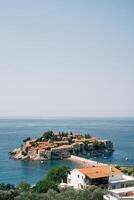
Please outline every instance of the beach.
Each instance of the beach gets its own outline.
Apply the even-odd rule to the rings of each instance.
[[[83,158],[78,156],[71,155],[71,157],[66,159],[73,162],[79,163],[81,167],[94,166],[100,166],[107,165],[107,164],[95,161],[94,161],[90,159]]]

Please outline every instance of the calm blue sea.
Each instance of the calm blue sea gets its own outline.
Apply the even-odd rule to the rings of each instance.
[[[61,131],[70,131],[78,133],[90,133],[94,136],[98,136],[102,138],[106,138],[111,140],[113,142],[115,151],[110,158],[105,157],[99,158],[93,158],[99,161],[116,164],[127,165],[134,165],[134,118],[110,118],[106,119],[102,118],[101,119],[97,118],[44,118],[39,119],[31,118],[26,119],[0,119],[0,182],[16,184],[23,180],[33,184],[39,180],[46,175],[49,170],[53,167],[57,165],[67,165],[72,168],[77,167],[77,164],[67,161],[48,161],[43,163],[32,161],[17,161],[9,159],[8,152],[12,150],[17,147],[19,147],[23,139],[29,136],[34,137],[40,136],[43,132],[48,130]],[[127,156],[127,160],[125,159]]]

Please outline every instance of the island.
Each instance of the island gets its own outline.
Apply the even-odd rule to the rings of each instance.
[[[71,155],[82,156],[90,156],[92,157],[110,155],[114,151],[113,148],[113,144],[110,140],[93,137],[89,134],[78,134],[70,132],[58,132],[48,131],[43,133],[41,137],[37,138],[31,138],[29,137],[23,140],[23,142],[20,147],[20,148],[15,149],[11,152],[10,153],[10,157],[14,159],[29,160],[52,160],[69,158]]]

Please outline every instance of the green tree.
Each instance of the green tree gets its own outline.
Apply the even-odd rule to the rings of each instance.
[[[96,141],[94,143],[93,141],[93,146],[95,150],[102,149],[104,149],[104,144],[102,142]]]
[[[33,142],[32,145],[33,147],[37,147],[38,145],[38,143],[37,142]]]
[[[29,137],[28,137],[22,141],[24,142],[24,143],[32,139]]]
[[[0,200],[14,200],[14,195],[12,191],[5,191],[1,190],[3,191],[0,190]]]
[[[39,193],[45,193],[50,189],[54,189],[56,192],[58,189],[58,184],[55,182],[54,181],[45,179],[46,180],[42,180],[38,182],[37,183],[34,190]]]
[[[29,191],[31,187],[29,183],[25,182],[21,182],[17,187],[17,190],[20,192],[25,192]]]
[[[15,186],[11,184],[5,184],[1,183],[0,186],[0,190],[14,190],[15,188]]]
[[[77,190],[76,190],[71,187],[67,187],[67,188],[62,189],[58,195],[57,196],[57,200],[81,200],[79,198],[79,194]]]
[[[69,144],[75,143],[74,142],[74,140],[72,138],[68,138],[68,140]]]
[[[91,138],[91,135],[89,134],[85,134],[85,139],[87,139]]]
[[[102,200],[103,198],[104,193],[105,195],[105,191],[100,188],[96,188],[93,192],[92,196],[92,200],[95,200],[93,199],[98,200]]]
[[[54,190],[58,191],[58,186],[62,179],[63,180],[66,182],[67,180],[66,181],[67,177],[67,173],[69,172],[69,168],[65,166],[62,167],[57,167],[52,169],[48,174],[45,179],[42,180],[38,182],[37,183],[35,187],[35,191],[40,192],[38,193],[46,192],[50,189],[54,189]]]
[[[43,139],[41,140],[47,140],[52,139],[54,135],[53,131],[48,131],[44,133],[43,134],[41,138]]]
[[[90,143],[86,142],[85,141],[84,146],[85,151],[89,151],[90,149],[89,148],[89,144]]]
[[[71,168],[64,166],[60,167],[56,167],[51,170],[48,174],[46,178],[48,180],[54,181],[56,183],[60,183],[62,179],[63,180],[66,182],[68,171],[69,173],[70,169]]]
[[[27,192],[24,192],[20,193],[16,198],[15,196],[14,200],[47,200],[47,198],[41,198],[45,195],[42,195],[37,193]]]

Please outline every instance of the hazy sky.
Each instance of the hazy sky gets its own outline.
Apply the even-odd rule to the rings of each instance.
[[[0,0],[0,116],[134,116],[134,0]]]

